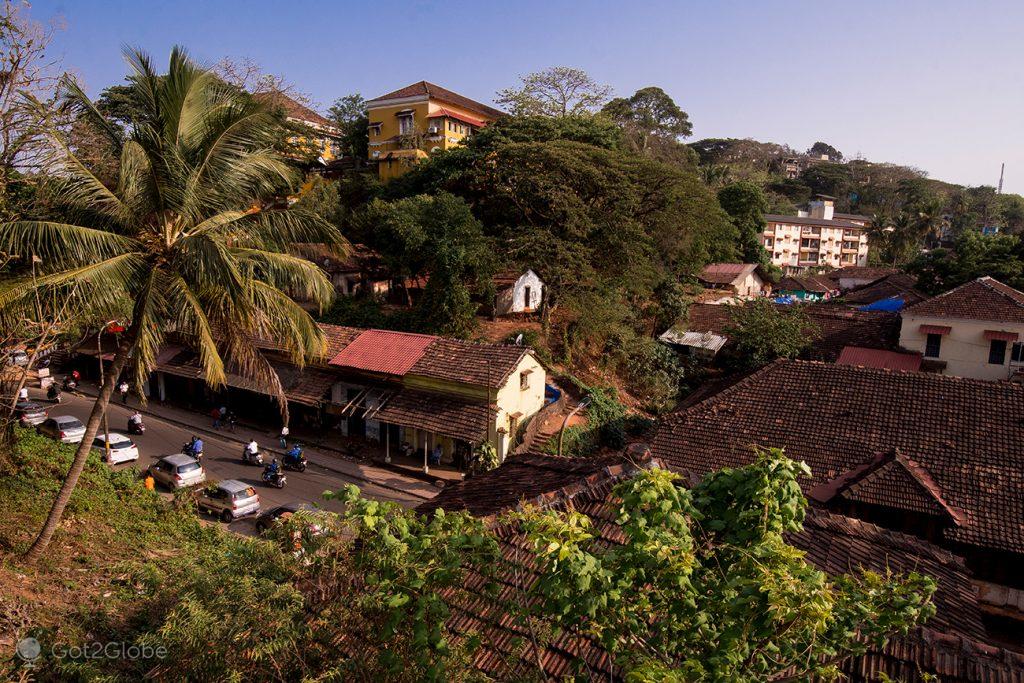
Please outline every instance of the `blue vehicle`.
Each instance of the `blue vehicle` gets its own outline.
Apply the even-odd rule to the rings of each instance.
[[[294,444],[291,449],[284,454],[283,461],[284,468],[300,472],[305,472],[307,465],[307,460],[303,452],[303,448],[298,444]]]

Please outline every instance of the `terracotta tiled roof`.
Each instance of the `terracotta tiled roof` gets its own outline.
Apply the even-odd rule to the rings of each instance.
[[[776,289],[783,291],[803,291],[815,293],[826,294],[837,290],[838,286],[824,277],[811,274],[807,275],[798,275],[788,276],[781,279]]]
[[[697,277],[699,281],[715,284],[731,284],[744,277],[758,268],[757,264],[731,263],[713,263],[705,266]]]
[[[834,513],[810,509],[801,531],[786,535],[789,542],[806,553],[808,562],[832,576],[863,570],[902,573],[915,571],[937,578],[938,589],[934,598],[937,612],[928,625],[860,656],[841,662],[840,669],[856,681],[876,680],[880,671],[905,680],[918,680],[923,673],[940,674],[944,681],[1020,682],[1024,671],[1024,657],[987,644],[975,591],[962,559],[926,541]],[[474,661],[476,668],[499,680],[515,680],[535,676],[538,659],[549,678],[560,679],[575,672],[581,661],[589,679],[620,680],[620,673],[601,646],[586,637],[563,634],[537,654],[532,651],[528,630],[516,619],[512,607],[523,589],[537,580],[531,552],[521,532],[511,525],[496,526],[504,563],[496,573],[498,593],[486,594],[482,577],[473,571],[466,578],[463,591],[450,591],[444,595],[453,611],[447,625],[454,633],[478,633],[483,644]],[[621,455],[617,465],[612,457],[591,468],[572,460],[560,468],[549,463],[512,459],[501,467],[452,488],[418,509],[424,513],[441,506],[447,510],[469,509],[485,516],[517,507],[523,499],[548,508],[574,510],[589,517],[599,538],[612,546],[623,540],[614,520],[616,515],[612,487],[636,469]],[[487,487],[496,487],[496,501],[487,501]]]
[[[767,223],[777,223],[791,225],[805,225],[836,228],[847,228],[865,230],[864,226],[849,221],[821,219],[809,217],[783,215],[765,214],[764,218]]]
[[[846,346],[836,361],[838,364],[874,368],[914,372],[920,369],[923,356],[919,353],[911,353],[878,349],[870,349],[853,346]]]
[[[829,272],[825,276],[838,283],[841,278],[868,280],[873,282],[885,277],[899,273],[901,272],[895,268],[866,266],[846,266]]]
[[[421,81],[370,100],[371,104],[379,101],[427,95],[432,99],[449,103],[483,115],[490,118],[496,118],[504,115],[504,112],[466,97],[442,87],[426,81]]]
[[[492,406],[489,410],[485,402],[466,400],[447,395],[403,389],[400,393],[385,402],[384,407],[374,415],[373,419],[396,425],[423,429],[442,435],[475,443],[485,438],[496,414]]]
[[[851,305],[865,305],[897,296],[901,298],[907,306],[915,304],[928,298],[926,294],[916,290],[916,277],[903,273],[895,273],[880,278],[872,282],[846,291],[836,302]]]
[[[858,220],[870,222],[873,220],[871,216],[868,216],[860,214],[852,214],[846,213],[834,212],[833,215],[835,218],[843,220]]]
[[[430,113],[428,118],[441,118],[443,117],[452,118],[474,126],[481,127],[487,124],[483,121],[442,107],[437,110]]]
[[[989,277],[985,276],[959,286],[949,291],[916,304],[905,309],[904,316],[918,316],[1008,322],[1024,324],[1024,293],[1010,287]]]
[[[475,343],[441,337],[434,337],[433,342],[410,369],[408,373],[437,379],[468,384],[486,386],[496,389],[502,386],[520,362],[531,350],[522,346]]]
[[[364,331],[328,362],[332,366],[403,377],[423,357],[426,350],[435,340],[434,336],[394,331],[370,329]]]
[[[535,504],[549,503],[545,496],[558,492],[568,496],[572,490],[593,482],[620,477],[650,464],[650,456],[638,458],[637,464],[620,454],[590,458],[570,458],[527,454],[509,457],[498,469],[445,488],[438,496],[421,504],[416,510],[425,514],[441,507],[449,511],[465,510],[477,516],[488,516],[516,507],[523,501]]]
[[[777,361],[705,400],[669,417],[658,431],[653,455],[674,468],[699,474],[718,468],[750,463],[753,445],[785,448],[790,458],[808,462],[813,476],[803,484],[806,492],[872,460],[877,454],[897,448],[928,472],[943,500],[966,516],[963,524],[950,526],[943,532],[949,541],[987,548],[1024,553],[1024,425],[1024,386],[921,373],[908,373],[799,361]],[[903,490],[888,491],[891,509],[913,511],[919,505]]]
[[[365,330],[358,328],[342,326],[323,323],[318,323],[318,326],[324,335],[327,344],[327,348],[324,359],[329,360],[335,358],[338,354],[361,334]]]
[[[867,311],[852,311],[825,304],[816,303],[803,305],[802,309],[814,325],[813,341],[802,357],[813,360],[835,361],[847,346],[856,346],[866,348],[895,349],[898,345],[900,330],[900,316],[894,313]],[[730,305],[694,303],[688,307],[688,330],[699,332],[710,331],[727,337],[725,330],[735,325],[731,314],[736,310]],[[780,305],[780,310],[789,310],[792,306]]]
[[[937,613],[928,623],[928,627],[947,633],[972,638],[982,638],[986,635],[977,601],[977,594],[962,558],[922,539],[890,530],[846,516],[811,508],[807,510],[803,531],[786,534],[788,542],[806,552],[808,561],[833,577],[861,568],[884,573],[888,568],[897,573],[919,572],[936,578],[940,587],[935,596]]]
[[[283,93],[276,92],[268,92],[254,93],[253,98],[266,103],[271,107],[282,109],[287,117],[299,121],[329,128],[334,132],[339,132],[333,122],[320,114]]]
[[[494,275],[492,279],[495,285],[500,288],[514,285],[523,276],[524,272],[522,271],[506,271]]]

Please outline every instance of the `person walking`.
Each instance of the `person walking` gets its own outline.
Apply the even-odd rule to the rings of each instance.
[[[22,386],[19,390],[18,397],[19,401],[28,401],[29,395],[28,389],[26,386]]]
[[[129,389],[129,385],[126,380],[122,380],[119,385],[118,389],[121,395],[122,403],[126,405],[128,400]]]
[[[289,435],[290,431],[287,425],[283,425],[281,429],[279,437],[280,446],[282,449],[287,447],[287,439]]]

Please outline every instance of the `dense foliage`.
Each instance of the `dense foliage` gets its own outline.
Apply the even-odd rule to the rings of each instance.
[[[741,306],[735,306],[731,312],[733,323],[725,330],[735,343],[732,362],[739,369],[753,370],[780,358],[794,358],[809,345],[815,328],[812,322],[798,305],[784,310],[767,299],[758,299]]]
[[[712,473],[690,491],[680,487],[679,476],[662,470],[645,471],[615,487],[618,502],[611,513],[622,543],[607,544],[607,531],[593,526],[589,517],[575,511],[529,510],[519,516],[539,564],[541,577],[535,589],[540,599],[530,603],[534,614],[566,630],[594,636],[626,671],[628,680],[767,680],[788,672],[802,678],[831,673],[839,657],[880,643],[887,635],[906,631],[935,612],[929,599],[937,584],[929,578],[914,574],[899,580],[867,571],[833,579],[809,565],[800,553],[786,543],[785,534],[800,531],[806,503],[796,480],[809,474],[806,466],[786,459],[780,450],[761,453],[754,465]]]

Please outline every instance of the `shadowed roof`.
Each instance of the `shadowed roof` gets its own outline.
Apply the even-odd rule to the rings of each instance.
[[[427,96],[432,99],[449,103],[483,115],[492,119],[505,115],[502,111],[481,103],[442,87],[424,80],[374,98],[367,103],[372,106],[386,100],[420,96]]]
[[[959,286],[949,291],[908,307],[904,311],[904,315],[1006,322],[1024,324],[1024,293],[1010,287],[990,277],[985,276]]]

